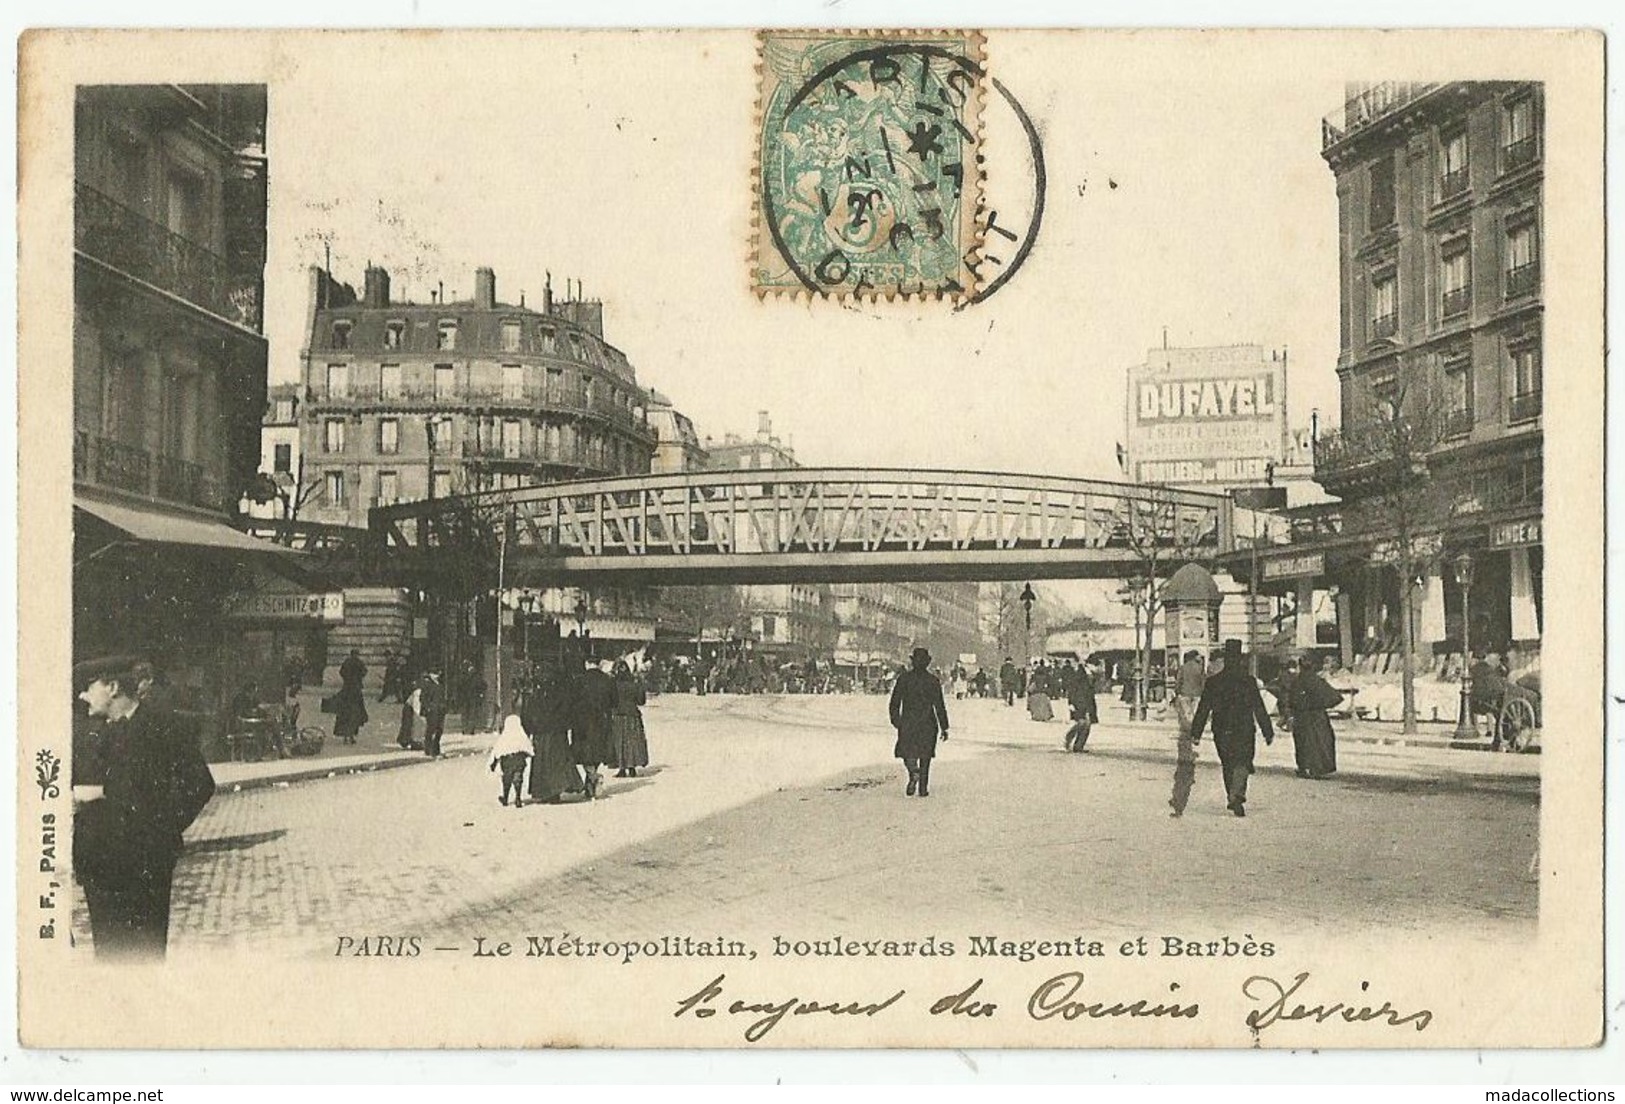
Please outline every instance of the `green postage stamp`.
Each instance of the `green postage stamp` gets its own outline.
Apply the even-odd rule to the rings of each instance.
[[[755,190],[756,224],[751,258],[753,286],[760,295],[808,292],[822,296],[967,298],[975,293],[982,170],[980,119],[984,87],[981,34],[968,31],[890,32],[772,32],[761,33],[759,121]]]

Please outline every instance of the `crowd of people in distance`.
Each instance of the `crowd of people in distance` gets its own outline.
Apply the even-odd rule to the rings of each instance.
[[[641,711],[647,699],[643,683],[627,661],[568,660],[537,665],[516,694],[516,712],[507,715],[489,753],[488,767],[501,776],[500,804],[520,809],[526,801],[559,804],[572,794],[595,800],[602,790],[604,769],[614,768],[616,777],[633,778],[650,763],[649,745]]]

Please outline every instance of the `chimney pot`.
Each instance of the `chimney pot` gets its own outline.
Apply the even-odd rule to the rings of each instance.
[[[368,264],[364,273],[364,306],[371,308],[382,308],[390,303],[390,275],[384,268]]]
[[[481,267],[476,269],[476,281],[475,294],[476,306],[486,309],[493,309],[496,304],[496,286],[494,270],[488,267]]]

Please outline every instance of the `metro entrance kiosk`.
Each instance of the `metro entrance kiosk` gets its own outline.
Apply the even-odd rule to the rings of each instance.
[[[1206,659],[1219,645],[1219,610],[1223,597],[1212,575],[1200,565],[1192,563],[1178,569],[1163,588],[1161,596],[1164,608],[1165,679],[1172,693],[1173,681],[1185,652],[1196,648]]]

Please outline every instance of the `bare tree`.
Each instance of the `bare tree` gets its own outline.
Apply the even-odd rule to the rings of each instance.
[[[1402,665],[1403,732],[1410,734],[1417,732],[1416,689],[1416,592],[1431,569],[1437,570],[1442,553],[1441,522],[1458,509],[1457,482],[1439,470],[1433,455],[1454,427],[1452,419],[1462,416],[1445,409],[1436,390],[1404,383],[1376,394],[1357,434],[1343,433],[1344,463],[1368,465],[1372,489],[1359,497],[1358,508],[1364,528],[1379,536],[1378,557],[1393,566],[1399,575]]]
[[[1137,495],[1123,499],[1118,508],[1116,532],[1137,561],[1137,576],[1118,596],[1136,612],[1141,631],[1136,642],[1137,656],[1135,716],[1144,719],[1147,700],[1147,677],[1151,661],[1155,619],[1163,607],[1162,590],[1163,579],[1188,562],[1210,563],[1213,548],[1203,545],[1208,533],[1208,512],[1182,503],[1163,488],[1150,486]]]
[[[272,543],[291,545],[295,542],[294,524],[305,506],[320,494],[325,493],[325,485],[319,477],[305,482],[303,475],[303,458],[301,455],[296,473],[257,473],[247,493],[249,499],[261,505],[278,500],[282,506],[282,515]]]

